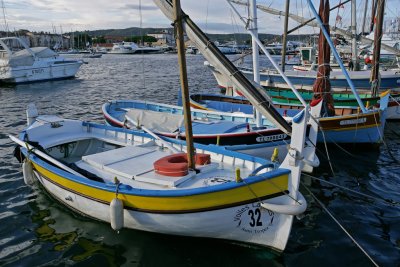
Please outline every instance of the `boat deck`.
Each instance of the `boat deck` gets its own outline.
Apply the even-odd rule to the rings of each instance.
[[[186,188],[208,186],[235,180],[235,171],[230,164],[222,162],[205,165],[195,165],[199,172],[191,171],[186,175],[178,177],[166,176],[158,174],[154,171],[153,162],[161,158],[171,154],[166,150],[162,150],[157,146],[146,147],[134,146],[129,146],[116,149],[85,156],[75,164],[79,168],[89,172],[103,179],[107,182],[114,182],[115,176],[124,184],[145,189],[163,189]],[[244,177],[250,174],[251,170],[244,168],[240,171]]]

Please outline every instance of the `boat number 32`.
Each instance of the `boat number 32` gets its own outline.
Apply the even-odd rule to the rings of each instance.
[[[247,206],[237,211],[235,216],[234,220],[237,224],[240,229],[245,232],[254,234],[261,233],[267,231],[269,227],[273,224],[274,218],[274,212],[260,208],[259,206]]]
[[[258,226],[262,226],[261,216],[261,212],[259,208],[257,208],[254,210],[250,209],[248,212],[249,217],[250,215],[250,220],[249,224],[251,227]]]

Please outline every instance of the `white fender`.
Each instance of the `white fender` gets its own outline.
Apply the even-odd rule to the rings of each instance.
[[[301,214],[305,211],[307,207],[307,203],[303,195],[299,192],[298,193],[298,199],[296,203],[297,204],[290,204],[286,205],[267,203],[265,202],[261,203],[261,207],[262,207],[271,211],[278,213],[289,215],[297,215]]]
[[[118,199],[119,198],[115,198],[111,201],[110,206],[110,221],[112,229],[119,231],[124,225],[124,219],[123,214],[124,216],[123,208],[123,204],[122,200]]]
[[[304,158],[303,161],[306,164],[312,167],[318,167],[320,164],[319,157],[318,159],[317,155],[314,155],[314,159],[311,161],[312,160],[308,160]]]
[[[23,174],[24,181],[26,185],[31,185],[34,183],[34,179],[33,168],[32,163],[27,159],[26,158],[23,162],[22,166]]]

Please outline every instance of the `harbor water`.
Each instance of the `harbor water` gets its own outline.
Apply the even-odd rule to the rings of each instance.
[[[0,87],[0,266],[224,266],[372,266],[371,262],[354,243],[313,198],[308,189],[322,202],[342,225],[380,266],[400,266],[400,122],[389,122],[385,130],[384,143],[371,147],[340,147],[333,144],[326,149],[322,144],[318,149],[321,166],[311,175],[375,197],[370,200],[304,175],[301,190],[307,199],[309,206],[303,217],[295,219],[286,249],[282,254],[267,249],[220,240],[171,236],[124,229],[118,233],[112,230],[109,224],[87,218],[71,211],[56,201],[37,184],[31,187],[24,184],[20,165],[13,155],[14,145],[8,138],[9,134],[16,134],[26,126],[25,110],[28,103],[35,103],[40,114],[56,114],[67,118],[102,122],[101,105],[111,99],[137,99],[176,104],[180,84],[176,54],[157,55],[105,55],[98,59],[84,59],[89,63],[83,65],[75,79]],[[216,82],[210,71],[203,65],[204,59],[201,55],[187,55],[189,86],[191,93],[215,92]]]

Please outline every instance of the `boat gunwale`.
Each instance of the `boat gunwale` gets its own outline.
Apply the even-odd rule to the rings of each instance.
[[[122,194],[142,196],[169,197],[179,197],[204,194],[235,189],[278,177],[281,175],[289,174],[291,170],[280,168],[262,174],[249,176],[245,178],[245,183],[229,182],[206,187],[202,187],[189,189],[160,190],[152,189],[137,189],[129,185],[119,186],[119,193]],[[32,161],[48,171],[66,179],[88,186],[115,193],[116,188],[116,184],[95,181],[85,177],[80,177],[63,170],[43,160],[38,156],[33,154],[28,155],[28,151],[24,148],[21,147],[21,152]]]

